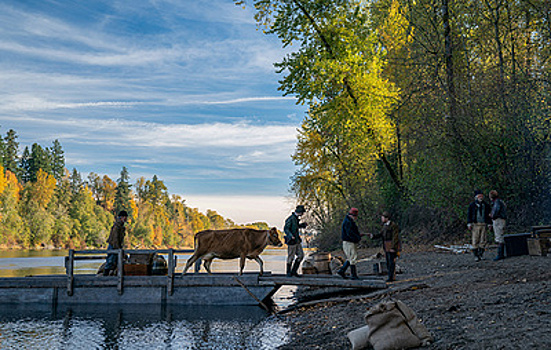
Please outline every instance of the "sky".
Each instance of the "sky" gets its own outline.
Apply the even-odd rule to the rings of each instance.
[[[10,128],[17,132],[20,150],[35,143],[48,148],[57,138],[64,149],[67,169],[78,169],[84,179],[92,172],[118,180],[123,165],[129,170],[131,184],[141,177],[150,179],[155,175],[166,184],[169,193],[181,195],[187,205],[205,211],[210,208],[238,223],[261,221],[280,228],[295,204],[290,191],[290,178],[296,170],[291,158],[296,145],[297,132],[306,111],[305,107],[294,104],[296,99],[277,90],[282,75],[276,73],[273,63],[280,62],[287,53],[276,37],[263,34],[254,21],[254,8],[235,6],[232,0],[79,0],[2,0],[0,4],[0,133],[4,136]]]

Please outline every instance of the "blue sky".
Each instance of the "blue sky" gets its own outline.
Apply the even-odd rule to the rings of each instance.
[[[293,97],[284,97],[277,89],[281,75],[276,74],[272,63],[281,61],[285,53],[276,37],[263,35],[254,22],[253,9],[235,6],[231,0],[186,1],[168,0],[135,1],[5,0],[0,3],[0,131],[3,136],[9,128],[17,131],[21,149],[36,142],[47,148],[56,138],[62,143],[68,169],[76,168],[85,177],[91,172],[117,179],[123,165],[129,169],[132,182],[142,176],[149,180],[155,175],[165,182],[171,194],[180,194],[192,206],[202,210],[213,209],[238,222],[265,221],[280,228],[294,204],[289,195],[289,178],[296,171],[290,157],[295,148],[297,131],[306,109],[296,105]]]

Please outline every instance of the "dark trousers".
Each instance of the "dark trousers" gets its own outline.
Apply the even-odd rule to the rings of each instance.
[[[390,280],[394,280],[395,278],[395,272],[397,253],[395,252],[385,252],[386,262],[388,273],[388,279]]]
[[[104,268],[104,270],[115,270],[117,266],[118,255],[116,254],[108,254]],[[113,249],[113,247],[109,244],[107,249],[109,250]]]

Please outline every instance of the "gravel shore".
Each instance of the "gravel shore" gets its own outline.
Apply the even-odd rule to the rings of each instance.
[[[350,331],[365,325],[364,315],[369,308],[382,300],[390,298],[400,300],[413,309],[436,339],[427,349],[551,349],[551,257],[527,256],[512,257],[496,262],[492,261],[495,250],[486,251],[486,259],[477,263],[471,254],[459,254],[433,249],[423,251],[405,252],[397,263],[404,272],[397,276],[398,282],[390,283],[384,292],[348,295],[335,300],[316,303],[301,307],[299,303],[295,309],[277,316],[288,324],[290,329],[289,342],[278,349],[350,349],[350,343],[346,335]],[[373,261],[364,261],[358,264],[359,273],[372,270]],[[362,250],[361,254],[364,258],[372,255],[374,250]],[[299,296],[308,294],[301,290]]]

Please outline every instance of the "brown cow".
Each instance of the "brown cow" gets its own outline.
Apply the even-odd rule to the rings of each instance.
[[[260,275],[263,275],[263,262],[259,256],[268,244],[280,247],[282,243],[279,238],[277,229],[274,227],[269,230],[259,230],[247,228],[241,229],[209,230],[198,232],[195,236],[195,253],[188,259],[182,275],[186,274],[187,270],[199,259],[204,260],[204,266],[208,273],[211,275],[210,266],[214,258],[225,259],[231,259],[240,258],[240,271],[239,275],[242,275],[245,263],[245,258],[256,260],[260,267]]]

